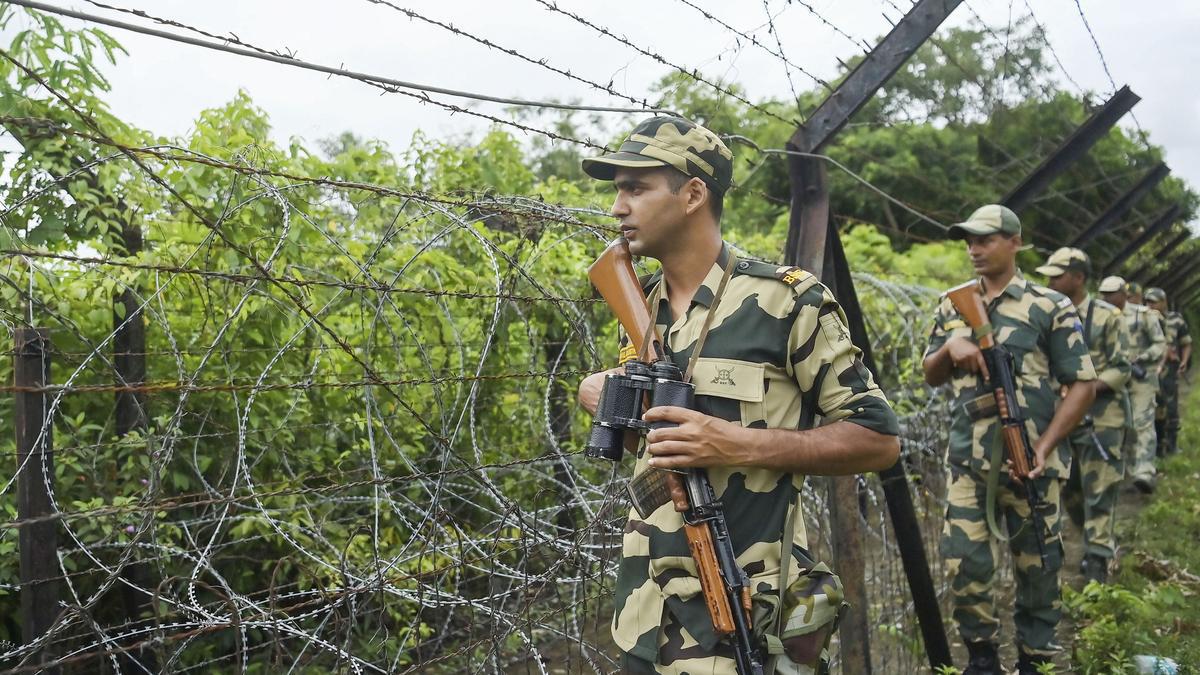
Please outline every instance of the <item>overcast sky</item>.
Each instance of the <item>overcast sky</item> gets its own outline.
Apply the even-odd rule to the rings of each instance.
[[[160,135],[185,135],[200,110],[222,104],[243,87],[270,116],[277,140],[300,136],[310,142],[346,131],[387,141],[394,151],[403,151],[417,128],[435,137],[455,137],[480,131],[486,123],[356,82],[183,45],[109,28],[130,52],[107,72],[114,87],[108,99],[117,116]],[[425,84],[529,99],[577,99],[594,104],[625,105],[620,99],[409,18],[391,7],[365,0],[119,0],[122,7],[137,8],[218,34],[232,33],[257,46],[288,51],[305,60]],[[1143,99],[1133,112],[1156,144],[1163,146],[1174,173],[1200,188],[1200,3],[1196,0],[1080,0],[1117,85],[1129,84]],[[531,0],[391,0],[395,5],[407,7],[588,79],[640,98],[669,68]],[[729,79],[746,87],[752,97],[788,97],[787,73],[778,59],[744,43],[679,0],[645,0],[634,3],[558,0],[561,6],[710,79]],[[885,13],[894,21],[901,15],[889,0],[811,0],[809,4],[851,38],[837,33],[798,2],[767,0],[787,59],[824,79],[837,74],[837,59],[853,56],[890,29]],[[1113,90],[1074,0],[971,0],[958,6],[947,25],[965,25],[977,12],[990,24],[1003,26],[1033,8],[1069,74],[1083,88],[1103,95]],[[763,0],[688,0],[774,48]],[[46,0],[85,12],[136,20],[77,0]],[[503,106],[478,102],[470,108],[504,116]],[[805,74],[791,72],[798,88],[813,85]],[[6,44],[17,24],[0,36]]]

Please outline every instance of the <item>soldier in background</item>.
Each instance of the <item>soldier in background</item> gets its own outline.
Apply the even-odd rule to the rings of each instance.
[[[1164,316],[1164,332],[1166,340],[1166,355],[1160,370],[1160,385],[1158,399],[1158,413],[1156,417],[1156,429],[1158,440],[1158,456],[1163,457],[1176,452],[1180,421],[1178,407],[1178,379],[1186,372],[1192,349],[1192,340],[1186,321],[1178,311],[1169,311],[1165,290],[1154,287],[1147,290],[1145,296],[1147,306]]]
[[[1127,302],[1135,305],[1144,306],[1143,288],[1137,281],[1128,281],[1126,284],[1126,292]]]
[[[1084,417],[1094,398],[1096,374],[1080,331],[1078,315],[1070,298],[1024,279],[1016,268],[1016,256],[1022,245],[1020,220],[1009,208],[991,204],[975,211],[966,222],[951,227],[951,236],[965,240],[968,254],[984,290],[984,302],[998,344],[1013,355],[1018,402],[1022,407],[1037,460],[1030,475],[1046,504],[1039,512],[1048,531],[1036,531],[1023,487],[1015,485],[1001,459],[1003,450],[993,395],[981,374],[986,369],[972,330],[945,297],[937,309],[923,363],[926,382],[935,387],[948,382],[953,391],[948,456],[948,505],[942,545],[953,596],[953,616],[970,655],[966,675],[985,675],[1005,672],[998,663],[999,622],[993,595],[998,543],[1006,538],[1014,560],[1017,587],[1014,618],[1019,656],[1018,673],[1032,675],[1059,651],[1054,634],[1062,615],[1058,574],[1062,561],[1059,512],[1061,489],[1070,459],[1063,442]],[[1005,538],[993,516],[1003,521],[1008,532]],[[1039,538],[1046,553],[1045,567],[1039,553]],[[1060,401],[1060,386],[1066,390]]]
[[[1129,301],[1125,280],[1117,276],[1109,276],[1100,283],[1099,290],[1105,300],[1122,310],[1130,338],[1131,378],[1127,385],[1131,410],[1132,433],[1128,434],[1123,451],[1126,472],[1131,478],[1135,487],[1144,494],[1152,493],[1155,485],[1156,430],[1154,425],[1159,365],[1165,353],[1165,337],[1157,313],[1143,306]]]
[[[761,600],[787,613],[778,671],[807,675],[819,672],[841,603],[840,584],[810,558],[799,496],[806,475],[852,474],[889,468],[899,457],[898,421],[849,337],[845,316],[830,291],[804,270],[738,258],[721,237],[721,203],[732,177],[732,153],[712,131],[681,118],[654,117],[638,125],[615,153],[583,160],[583,170],[594,179],[613,181],[617,191],[612,209],[632,254],[658,259],[662,270],[644,281],[665,353],[682,371],[693,365],[697,410],[660,406],[645,412],[644,421],[670,421],[679,426],[652,430],[636,460],[634,475],[657,469],[706,468],[718,499],[723,503],[738,564],[747,572],[755,595],[756,627],[770,630],[771,622],[756,615]],[[614,593],[613,638],[623,653],[623,672],[735,674],[731,645],[715,633],[679,513],[666,503],[644,520],[631,508]],[[579,403],[593,413],[603,385],[604,372],[585,377],[579,388]]]
[[[1082,571],[1086,579],[1106,582],[1110,562],[1115,556],[1115,513],[1123,471],[1121,450],[1129,418],[1125,385],[1130,376],[1130,365],[1128,360],[1129,336],[1121,310],[1109,303],[1089,295],[1086,286],[1092,271],[1089,255],[1077,248],[1060,248],[1036,271],[1048,278],[1048,286],[1071,299],[1082,323],[1082,332],[1097,374],[1095,382],[1096,398],[1082,424],[1071,435],[1068,441],[1072,455],[1070,475],[1063,492],[1063,506],[1074,522],[1083,528],[1085,551],[1082,563]]]

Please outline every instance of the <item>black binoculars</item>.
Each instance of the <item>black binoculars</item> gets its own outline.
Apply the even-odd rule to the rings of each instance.
[[[683,381],[681,370],[669,361],[659,361],[651,365],[640,361],[629,361],[624,366],[625,374],[607,374],[584,454],[590,457],[618,461],[623,457],[625,432],[632,431],[642,434],[651,429],[677,426],[671,422],[647,423],[641,419],[644,408],[663,406],[677,406],[690,409],[694,407],[695,385]]]

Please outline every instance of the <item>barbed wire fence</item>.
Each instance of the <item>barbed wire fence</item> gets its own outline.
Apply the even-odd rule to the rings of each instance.
[[[599,204],[550,202],[521,195],[428,192],[278,169],[250,150],[219,157],[177,145],[124,143],[42,81],[75,120],[3,117],[0,124],[85,143],[92,151],[76,175],[113,164],[157,191],[165,206],[139,220],[148,249],[130,254],[53,250],[17,242],[0,253],[2,290],[20,302],[0,311],[7,328],[41,327],[46,340],[0,352],[0,371],[8,375],[35,359],[52,377],[0,388],[15,425],[19,396],[44,404],[29,451],[3,444],[14,472],[0,474],[0,554],[14,554],[21,529],[51,523],[58,540],[54,568],[40,581],[60,589],[52,623],[38,639],[0,646],[2,672],[263,672],[614,672],[620,668],[607,629],[627,506],[622,485],[630,468],[594,465],[580,453],[587,422],[572,400],[581,376],[612,365],[616,330],[581,273],[614,234]],[[872,657],[883,673],[923,669],[922,649],[878,476],[860,478],[860,511],[866,527],[870,623],[880,628]],[[944,596],[937,543],[943,516],[946,400],[917,380],[899,376],[886,389],[901,416],[904,454],[924,539]],[[881,371],[913,374],[924,346],[926,319],[939,290],[855,273]],[[648,101],[390,2],[367,0],[514,57],[523,58],[635,107],[571,106],[599,111],[657,111]],[[304,64],[562,143],[600,150],[602,144],[435,100],[432,91],[379,76]],[[788,119],[608,28],[547,0],[534,2],[781,122]],[[829,85],[786,58],[768,2],[765,25],[743,32],[686,0],[680,1],[726,29],[822,86]],[[141,12],[90,2],[278,62],[300,65],[294,56]],[[810,545],[820,559],[831,558],[825,487],[810,482],[804,494]],[[22,519],[14,507],[19,474],[37,467],[50,509]],[[212,189],[202,204],[176,186],[184,166],[205,171]],[[116,405],[122,395],[135,399],[143,423],[119,434]],[[147,341],[139,352],[119,351],[117,338],[133,322],[143,322]],[[6,215],[43,195],[59,192],[70,175],[50,177],[38,193],[6,206]],[[864,45],[806,3],[799,4],[857,47]],[[144,377],[130,380],[120,360],[142,360]],[[22,586],[9,567],[0,594],[17,594]],[[4,58],[36,80],[38,71],[4,51]],[[114,311],[112,298],[127,294],[136,303]]]

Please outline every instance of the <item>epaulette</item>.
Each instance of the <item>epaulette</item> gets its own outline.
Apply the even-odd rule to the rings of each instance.
[[[1037,296],[1046,298],[1052,302],[1060,309],[1074,309],[1074,303],[1070,298],[1063,294],[1050,288],[1029,282],[1026,287],[1027,291]]]
[[[810,288],[818,282],[815,276],[799,267],[791,266],[780,266],[776,264],[759,261],[743,260],[738,263],[737,268],[739,273],[757,277],[775,279],[792,287],[796,294],[802,293]]]

